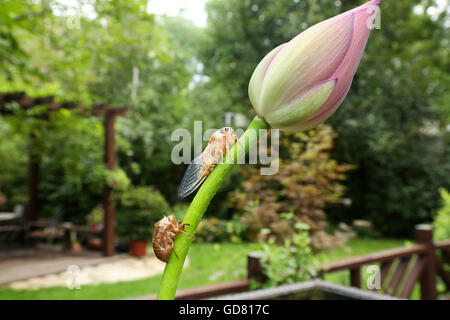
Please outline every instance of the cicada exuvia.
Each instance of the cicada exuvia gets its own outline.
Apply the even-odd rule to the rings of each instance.
[[[217,164],[225,158],[225,154],[229,151],[231,147],[239,138],[234,133],[232,127],[225,127],[216,131],[211,137],[207,146],[201,154],[194,159],[188,167],[181,182],[178,194],[181,197],[186,197],[198,188],[201,184],[212,171]]]
[[[184,227],[190,224],[181,221],[176,221],[175,215],[171,215],[167,217],[164,217],[155,224],[154,228],[154,232],[152,240],[153,249],[155,254],[158,259],[164,262],[168,262],[169,256],[172,249],[176,257],[178,258],[178,254],[174,251],[174,241],[179,233],[183,233],[188,236],[192,236],[184,231]]]

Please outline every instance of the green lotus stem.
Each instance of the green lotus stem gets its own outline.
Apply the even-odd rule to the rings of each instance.
[[[190,223],[184,230],[193,236],[209,204],[225,178],[237,164],[238,156],[242,156],[248,152],[249,146],[257,143],[259,138],[260,129],[270,129],[270,126],[263,120],[256,116],[247,129],[238,141],[231,149],[226,156],[224,163],[218,164],[201,186],[189,207],[183,220],[184,223]],[[175,239],[174,249],[178,256],[178,259],[172,251],[165,268],[157,297],[158,300],[170,300],[174,299],[184,263],[190,246],[194,238],[181,234]]]

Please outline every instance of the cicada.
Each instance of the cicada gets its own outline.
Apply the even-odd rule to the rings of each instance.
[[[179,197],[185,197],[187,196],[197,189],[220,161],[225,158],[225,154],[229,151],[232,145],[238,140],[237,136],[233,133],[233,129],[230,127],[225,127],[216,131],[211,137],[207,146],[201,154],[194,159],[188,167],[182,179],[178,193]]]
[[[169,256],[172,249],[176,257],[178,258],[178,256],[174,249],[174,241],[179,233],[183,233],[190,237],[191,235],[185,232],[184,229],[185,225],[191,225],[187,223],[182,223],[182,221],[176,221],[175,215],[171,215],[167,217],[164,217],[155,224],[154,228],[154,232],[152,240],[153,249],[155,254],[158,259],[164,262],[168,262]]]

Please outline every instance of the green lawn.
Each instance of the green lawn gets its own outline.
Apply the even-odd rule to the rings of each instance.
[[[258,249],[258,245],[253,243],[233,244],[193,244],[189,252],[190,264],[183,272],[179,288],[186,288],[245,278],[246,274],[246,257],[247,253]],[[62,287],[47,288],[36,290],[13,290],[7,287],[0,287],[0,299],[119,299],[136,297],[156,293],[160,282],[160,276],[155,276],[148,279],[111,284],[91,285],[82,286],[80,290],[72,290]],[[336,260],[351,256],[364,254],[396,247],[403,246],[407,243],[403,240],[385,239],[352,239],[347,244],[348,249],[338,248],[320,254],[318,258],[320,262],[324,262]],[[327,275],[326,279],[333,282],[348,284],[348,275],[345,271]]]

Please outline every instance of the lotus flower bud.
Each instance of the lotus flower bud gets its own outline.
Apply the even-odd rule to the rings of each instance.
[[[332,115],[343,101],[349,90],[355,73],[362,56],[371,30],[369,22],[374,19],[374,6],[378,6],[382,0],[373,0],[363,5],[317,24],[309,28],[288,42],[279,46],[266,55],[256,68],[249,83],[249,95],[251,103],[256,111],[271,127],[293,132],[308,130],[323,122]]]

